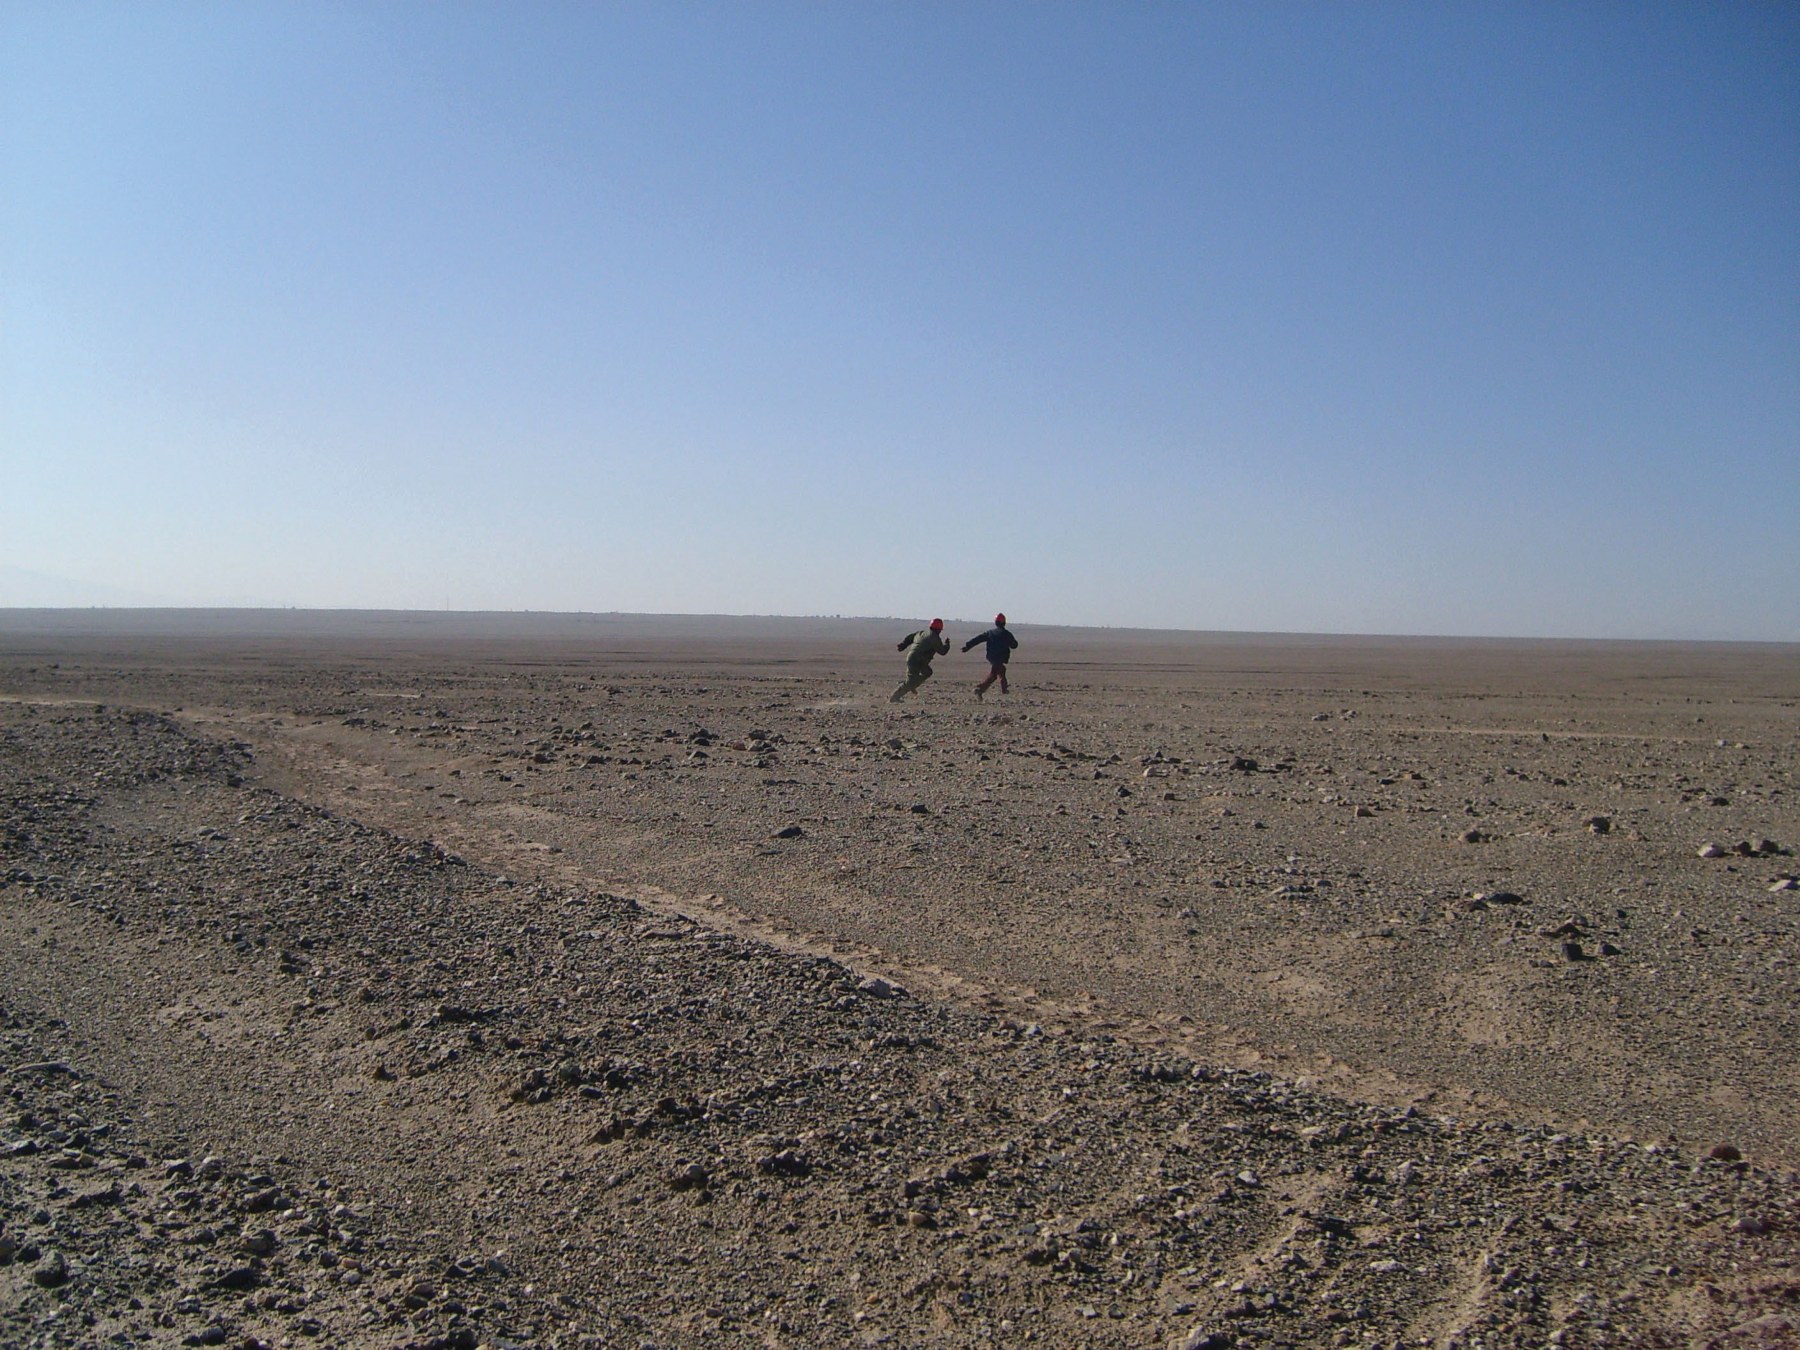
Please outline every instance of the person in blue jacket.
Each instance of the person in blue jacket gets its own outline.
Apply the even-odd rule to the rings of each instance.
[[[985,656],[991,668],[987,677],[975,687],[976,699],[981,700],[988,688],[998,681],[1002,694],[1008,693],[1007,666],[1011,653],[1018,645],[1017,638],[1006,628],[1006,614],[1000,613],[995,616],[994,627],[972,638],[962,646],[962,651],[966,653],[977,645],[986,643]]]

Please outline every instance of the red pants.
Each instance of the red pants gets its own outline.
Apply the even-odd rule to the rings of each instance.
[[[977,686],[977,692],[985,692],[997,679],[1002,693],[1006,693],[1008,688],[1006,674],[1007,668],[1005,663],[991,663],[989,675]]]

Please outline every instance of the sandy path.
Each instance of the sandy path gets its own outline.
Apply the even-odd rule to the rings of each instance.
[[[992,715],[935,707],[896,716],[851,700],[810,698],[804,682],[758,714],[772,687],[724,676],[695,689],[649,680],[621,687],[619,719],[704,725],[754,716],[779,737],[862,735],[871,752],[852,768],[817,754],[736,779],[674,759],[631,766],[627,783],[558,756],[496,784],[515,747],[475,735],[453,748],[381,714],[375,726],[220,710],[187,715],[256,744],[279,784],[510,871],[613,891],[1022,1018],[1084,1025],[1240,1066],[1261,1066],[1361,1098],[1702,1142],[1729,1138],[1793,1158],[1796,1132],[1777,1103],[1798,1094],[1790,1013],[1772,994],[1792,983],[1793,909],[1758,880],[1698,862],[1687,838],[1696,782],[1739,783],[1716,768],[1741,743],[1674,733],[1677,710],[1563,696],[1522,701],[1517,726],[1448,725],[1412,706],[1355,709],[1324,723],[1258,697],[1210,707],[1201,728],[1163,720],[1118,733],[1114,700],[1140,718],[1155,710],[1143,691],[1112,691],[1043,734],[1045,695]],[[1776,746],[1758,767],[1756,832],[1800,837],[1786,791],[1793,759]],[[1628,959],[1567,963],[1553,932],[1569,922]],[[1186,739],[1214,753],[1184,758],[1182,777],[1144,779],[1137,760]],[[581,702],[553,689],[517,721],[571,725]],[[420,707],[420,690],[359,689],[369,707]],[[1596,802],[1634,823],[1601,839],[1582,826]],[[1492,889],[1524,893],[1526,906],[1469,909],[1470,897]],[[1254,775],[1219,767],[1234,745],[1265,756]],[[804,819],[806,842],[786,847],[762,828]],[[1056,772],[1017,753],[1069,742]],[[1570,728],[1571,710],[1589,722],[1633,718],[1639,730]],[[1481,822],[1486,845],[1461,845],[1454,830]],[[1499,760],[1455,747],[1500,741]],[[881,752],[885,724],[908,749]]]

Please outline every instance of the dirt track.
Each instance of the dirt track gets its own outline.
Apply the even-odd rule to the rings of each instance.
[[[809,1188],[790,1235],[828,1308],[790,1322],[729,1307],[604,1315],[569,1287],[519,1335],[683,1344],[724,1333],[803,1343],[1037,1340],[1060,1344],[1343,1343],[1531,1344],[1558,1328],[1567,1343],[1682,1344],[1784,1312],[1792,1280],[1745,1299],[1746,1277],[1647,1274],[1727,1258],[1792,1264],[1792,1230],[1707,1192],[1708,1229],[1636,1208],[1627,1192],[1694,1206],[1681,1187],[1738,1187],[1795,1165],[1797,891],[1774,889],[1795,876],[1798,653],[1791,648],[1212,639],[1022,630],[1012,696],[974,703],[977,657],[946,656],[918,700],[893,708],[889,625],[620,622],[584,636],[545,620],[536,633],[420,630],[170,638],[0,630],[0,720],[12,738],[14,791],[83,827],[32,833],[4,893],[13,1014],[35,1028],[59,1016],[146,1121],[181,1133],[208,1119],[235,1149],[350,1178],[413,1250],[504,1230],[553,1287],[551,1236],[593,1260],[596,1240],[646,1279],[717,1290],[766,1280],[771,1251],[735,1264],[695,1237],[662,1251],[604,1185],[573,1210],[493,1204],[496,1160],[585,1174],[606,1151],[568,1122],[525,1150],[498,1056],[551,1069],[549,1113],[609,1097],[592,1023],[631,1022],[613,994],[644,990],[640,946],[698,959],[733,944],[769,981],[736,1015],[783,996],[781,970],[843,972],[849,1049],[938,1104],[915,1194],[863,1205],[850,1229],[960,1243],[962,1274],[908,1246],[829,1262],[844,1215]],[[1016,1256],[905,1202],[990,1182],[944,1180],[956,1157],[1041,1147],[1034,1179],[1080,1153],[1090,1207],[1236,1175],[1212,1134],[1190,1179],[1118,1174],[1117,1141],[1161,1160],[1209,1083],[1228,1098],[1282,1092],[1314,1157],[1287,1189],[1288,1214],[1348,1205],[1358,1150],[1404,1144],[1461,1232],[1485,1190],[1536,1224],[1539,1189],[1487,1182],[1495,1158],[1517,1149],[1516,1178],[1545,1175],[1558,1131],[1626,1140],[1586,1204],[1636,1225],[1604,1283],[1536,1257],[1566,1289],[1508,1303],[1503,1273],[1444,1238],[1413,1237],[1463,1272],[1451,1301],[1423,1262],[1414,1295],[1370,1295],[1366,1275],[1312,1252],[1300,1265],[1333,1277],[1244,1308],[1271,1261],[1293,1283],[1280,1214],[1189,1217],[1184,1256],[1122,1257],[1113,1213],[1103,1263],[1076,1242],[1031,1245],[1082,1205],[1021,1219],[1022,1180],[1002,1207]],[[471,893],[421,928],[405,894],[349,879],[313,895],[318,926],[351,894],[367,911],[313,937],[327,963],[279,941],[275,893],[331,866],[341,832],[437,860]],[[529,982],[493,999],[534,1031],[450,1057],[441,1011],[532,944],[551,943]],[[753,1250],[784,1149],[822,1176],[820,1119],[742,1162],[754,1201],[727,1224]],[[372,1080],[363,993],[429,1011],[403,1030],[425,1071]],[[77,792],[82,754],[125,756],[175,735],[196,768]],[[664,1030],[692,1055],[736,1042],[711,1002],[722,975],[696,966],[673,979],[692,1004]],[[827,1006],[774,1024],[727,1078],[834,1042]],[[183,904],[123,897],[122,833],[176,869]],[[405,1161],[453,1118],[457,1167],[489,1179],[453,1204],[423,1182],[444,1160]],[[618,926],[609,981],[578,973],[572,935]],[[107,996],[30,954],[49,938],[78,949]],[[883,1184],[865,1123],[843,1166],[873,1195]],[[323,1071],[340,1129],[254,1102],[317,1101]],[[1089,1112],[1060,1150],[1015,1122]],[[731,1209],[737,1194],[709,1181],[630,1203],[687,1206],[696,1191]],[[1688,1170],[1716,1144],[1743,1151],[1752,1171]],[[1166,1244],[1191,1204],[1149,1205]],[[390,1326],[400,1296],[340,1324]],[[304,1016],[269,987],[309,979]],[[911,993],[899,1001],[855,990],[870,975]],[[1124,1118],[1102,1109],[1118,1091],[1149,1094]]]

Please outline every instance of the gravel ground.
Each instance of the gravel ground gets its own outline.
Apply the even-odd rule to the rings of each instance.
[[[0,643],[0,1342],[10,1345],[409,1345],[1774,1346],[1800,1343],[1794,1054],[1795,859],[1793,654],[1632,653],[1586,668],[1495,647],[1419,661],[1333,648],[1169,652],[1041,639],[1023,629],[1016,691],[1000,708],[974,703],[950,657],[916,704],[883,708],[892,672],[849,653],[687,651],[676,670],[631,652],[45,643]]]

